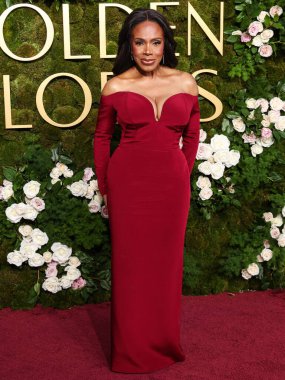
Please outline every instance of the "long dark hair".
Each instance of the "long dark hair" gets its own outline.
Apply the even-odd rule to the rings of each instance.
[[[135,65],[135,63],[131,58],[131,46],[130,42],[132,29],[141,22],[146,21],[153,21],[159,24],[163,30],[164,34],[164,61],[163,65],[173,68],[179,63],[175,55],[176,43],[173,32],[166,18],[160,13],[158,11],[146,8],[136,8],[127,16],[119,33],[117,54],[112,71],[116,75],[120,74]]]

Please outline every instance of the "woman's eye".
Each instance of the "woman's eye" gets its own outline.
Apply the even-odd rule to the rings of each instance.
[[[140,41],[136,41],[135,44],[137,45],[141,45],[143,43]]]
[[[156,41],[153,43],[157,45],[161,44],[161,41]]]

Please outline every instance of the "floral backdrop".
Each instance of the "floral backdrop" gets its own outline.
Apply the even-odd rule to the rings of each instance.
[[[2,117],[0,157],[2,162],[0,189],[0,307],[9,306],[16,308],[33,307],[37,302],[58,307],[66,307],[76,304],[109,300],[111,287],[110,260],[111,254],[108,213],[98,188],[92,160],[93,135],[100,91],[100,71],[111,71],[113,59],[99,60],[98,43],[98,1],[70,1],[71,23],[77,33],[73,48],[92,55],[91,62],[63,62],[62,45],[54,44],[51,53],[56,61],[55,67],[49,57],[31,64],[33,77],[18,63],[12,62],[0,51],[0,66],[4,74],[11,74],[11,88],[15,123],[30,119],[36,127],[29,131],[5,130]],[[283,287],[285,283],[285,205],[284,182],[285,92],[284,63],[285,1],[236,0],[225,3],[225,52],[222,58],[205,42],[206,38],[198,25],[193,24],[192,39],[193,58],[186,55],[187,1],[182,1],[179,8],[171,7],[164,9],[165,15],[175,24],[179,23],[184,26],[176,37],[180,54],[178,69],[193,72],[203,67],[218,69],[219,76],[201,75],[196,78],[199,85],[215,94],[223,101],[224,109],[220,118],[201,125],[200,142],[195,167],[191,178],[192,198],[185,242],[183,294],[206,294],[224,291],[237,291]],[[37,118],[31,98],[37,81],[58,70],[76,73],[89,83],[95,103],[89,115],[78,128],[64,130],[47,125]],[[82,104],[82,95],[76,87],[62,80],[50,85],[45,107],[59,123],[75,117],[78,105]],[[17,27],[23,30],[13,37],[16,16],[11,17],[5,22],[4,34],[19,54],[33,56],[35,47],[29,39],[33,37],[34,24],[27,18],[29,11],[17,12]],[[208,25],[214,30],[217,24],[219,9],[219,2],[206,1],[202,7],[197,0],[191,3],[198,12],[202,12]],[[60,20],[61,1],[57,0],[48,5],[42,1],[30,1],[45,10],[55,22],[56,34],[63,35]],[[108,35],[107,49],[111,54],[116,52],[117,23],[124,21],[124,14],[111,9],[109,17],[114,19]],[[212,112],[211,103],[199,96],[202,117]],[[120,130],[118,126],[112,140],[111,151],[115,149],[120,137]],[[127,5],[133,9],[139,6],[150,6],[144,2],[130,1]],[[6,4],[0,5],[0,13],[17,2],[6,0]],[[3,111],[3,98],[0,94],[0,107]]]

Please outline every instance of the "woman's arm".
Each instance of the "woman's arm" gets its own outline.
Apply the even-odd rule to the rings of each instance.
[[[107,193],[108,189],[107,188],[106,174],[110,157],[110,141],[112,136],[114,132],[116,119],[116,111],[113,106],[111,97],[102,94],[100,98],[100,102],[96,124],[96,127],[94,137],[94,161],[95,173],[97,177],[99,190],[102,196]]]

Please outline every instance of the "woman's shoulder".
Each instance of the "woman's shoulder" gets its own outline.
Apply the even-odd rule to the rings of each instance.
[[[198,95],[198,86],[196,81],[194,77],[191,73],[176,69],[177,68],[168,68],[168,73],[171,77],[172,75],[171,81],[176,83],[178,88],[181,88],[181,91],[186,92],[192,95]]]

